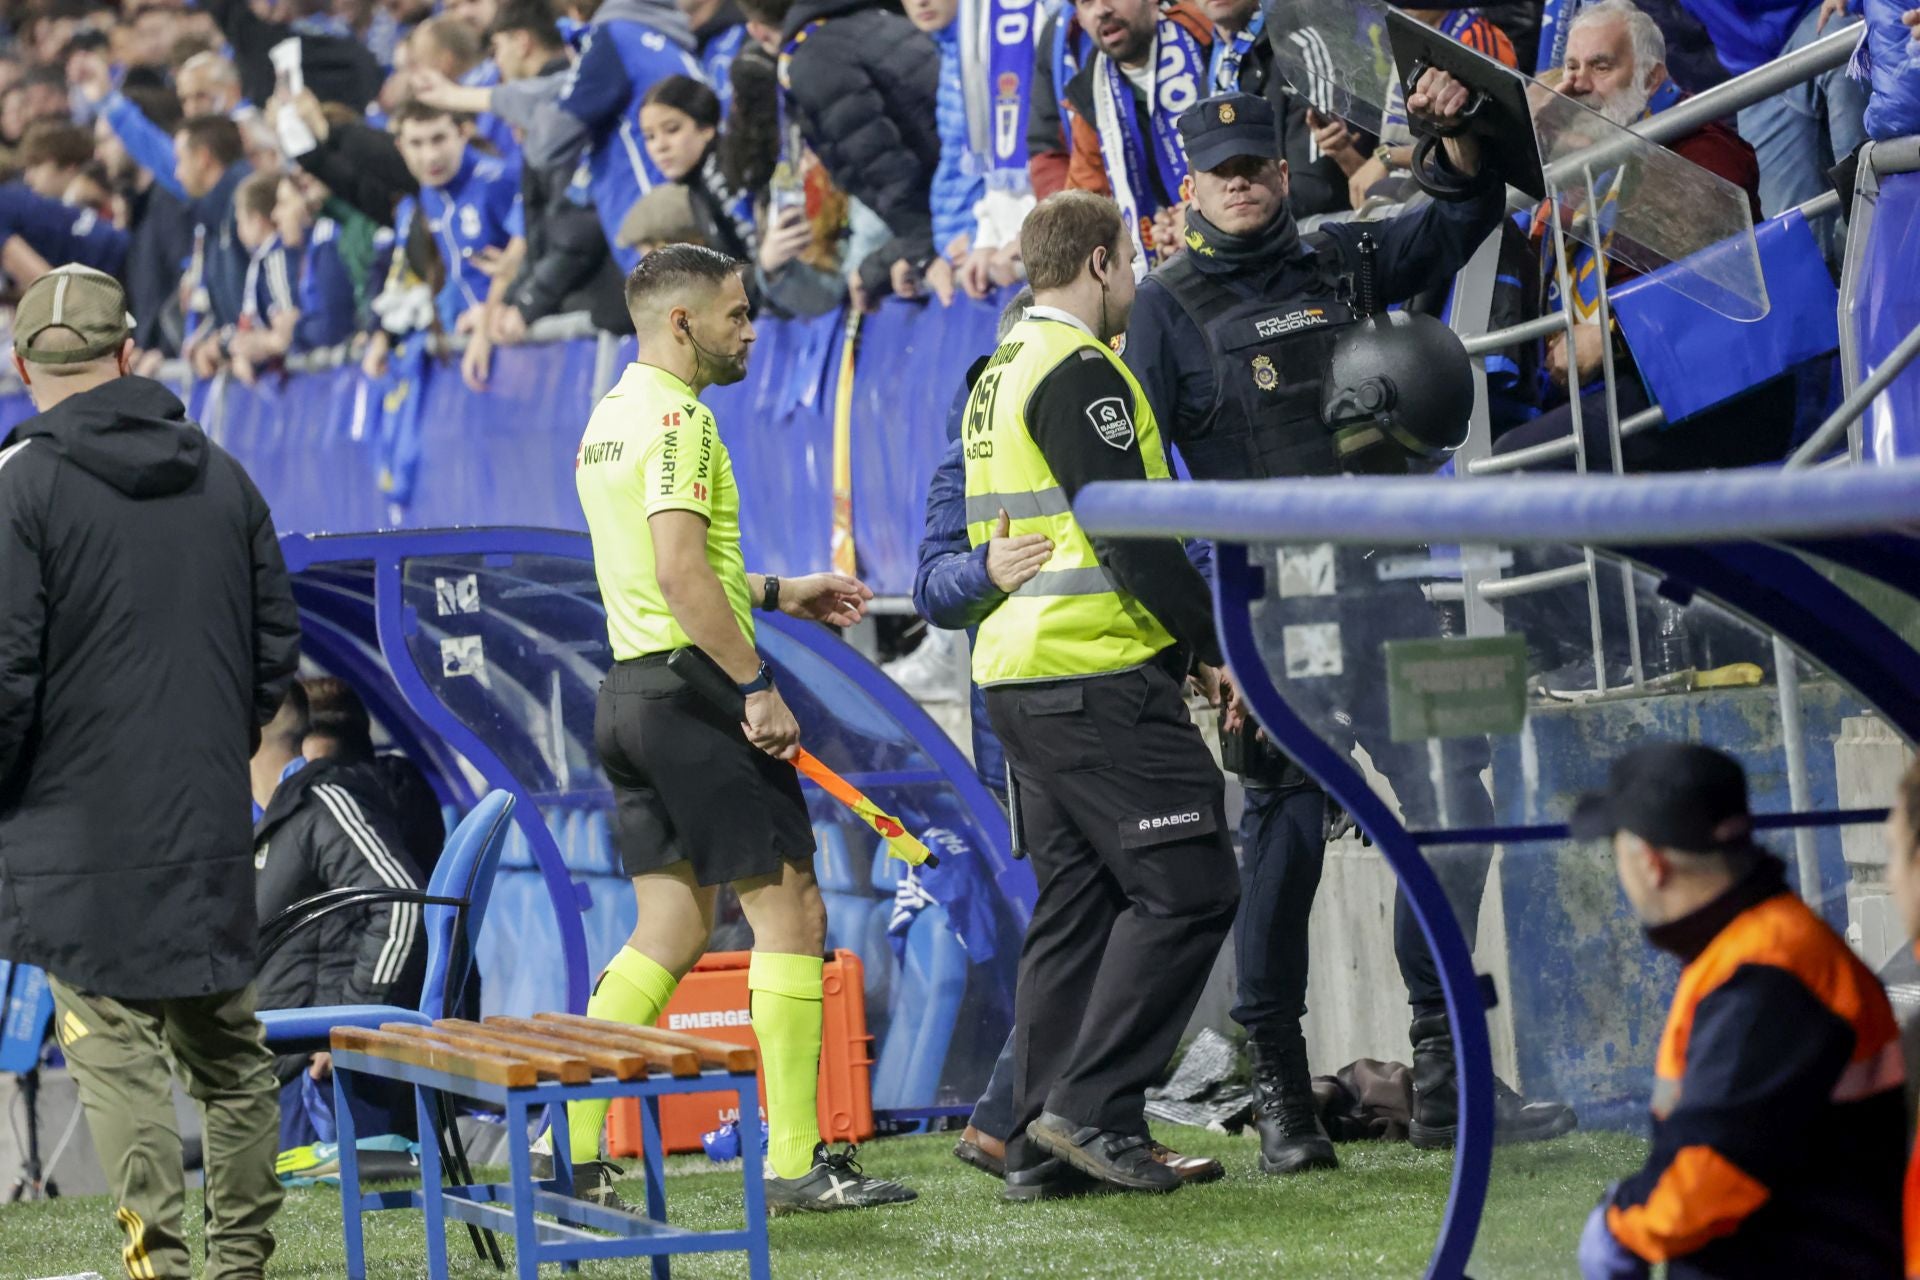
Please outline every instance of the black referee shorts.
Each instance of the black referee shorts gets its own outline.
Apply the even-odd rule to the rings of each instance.
[[[615,663],[598,691],[594,743],[616,799],[616,835],[625,872],[634,877],[687,861],[703,887],[778,873],[783,862],[810,863],[816,845],[795,769],[749,744],[740,726],[669,671],[665,653]]]

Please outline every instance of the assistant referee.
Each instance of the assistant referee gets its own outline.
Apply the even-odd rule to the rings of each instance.
[[[1179,1173],[1158,1158],[1144,1117],[1144,1092],[1173,1052],[1229,928],[1239,891],[1225,818],[1222,777],[1187,712],[1181,686],[1192,669],[1217,696],[1220,658],[1206,586],[1173,538],[1112,542],[1092,540],[1071,515],[1077,489],[1090,481],[1170,478],[1154,416],[1138,384],[1108,346],[1125,329],[1134,294],[1132,240],[1113,201],[1084,192],[1065,192],[1038,204],[1023,224],[1020,242],[1035,302],[995,352],[970,393],[963,430],[969,539],[977,547],[993,537],[1003,510],[1015,535],[1042,534],[1054,545],[1048,562],[980,623],[972,667],[1006,751],[1024,838],[1040,888],[1021,957],[1015,1016],[1015,1137],[1006,1151],[1009,1195],[1044,1199],[1044,1183],[1071,1183],[1075,1171],[1130,1190],[1169,1191],[1181,1185]]]
[[[599,692],[595,747],[615,793],[617,842],[639,906],[635,931],[601,976],[588,1006],[588,1016],[634,1024],[655,1023],[679,980],[708,947],[718,886],[733,885],[756,938],[749,969],[751,1014],[764,1065],[769,1133],[767,1203],[770,1212],[825,1211],[904,1202],[916,1197],[903,1185],[862,1175],[849,1148],[833,1151],[820,1141],[815,1098],[822,1036],[824,907],[810,866],[815,847],[807,809],[788,757],[797,745],[799,729],[754,646],[753,607],[843,626],[858,622],[872,593],[852,577],[824,573],[788,580],[746,572],[740,549],[740,495],[713,415],[697,398],[702,389],[743,379],[754,335],[738,262],[709,249],[681,244],[651,251],[626,280],[626,301],[638,333],[637,359],[594,410],[576,458],[576,485],[588,523],[615,662]],[[577,1196],[613,1204],[615,1167],[598,1158],[605,1101],[571,1104],[568,1121]],[[669,657],[696,648],[745,694],[745,723],[711,704],[668,667]]]

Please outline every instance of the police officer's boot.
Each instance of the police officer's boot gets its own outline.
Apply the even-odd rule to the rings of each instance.
[[[1333,1146],[1321,1122],[1312,1089],[1304,1037],[1297,1024],[1255,1028],[1251,1041],[1256,1098],[1254,1115],[1261,1146],[1259,1162],[1262,1172],[1276,1175],[1339,1167]]]
[[[1409,1138],[1413,1146],[1424,1149],[1451,1149],[1456,1143],[1458,1124],[1457,1069],[1452,1035],[1444,1012],[1414,1018],[1410,1028],[1413,1051],[1412,1083],[1413,1101]],[[1571,1107],[1561,1102],[1529,1101],[1496,1076],[1494,1083],[1494,1127],[1496,1144],[1536,1142],[1563,1135],[1577,1127],[1577,1116]]]
[[[1453,1041],[1445,1012],[1414,1018],[1410,1028],[1413,1056],[1411,1075],[1412,1101],[1409,1142],[1415,1147],[1425,1149],[1444,1149],[1453,1147],[1457,1131],[1457,1075]]]

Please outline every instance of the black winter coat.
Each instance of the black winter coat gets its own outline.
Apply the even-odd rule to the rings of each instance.
[[[127,376],[71,397],[13,428],[0,461],[0,956],[40,966],[76,988],[125,1000],[179,998],[239,989],[255,977],[256,922],[250,854],[248,761],[260,726],[275,714],[298,662],[298,617],[268,507],[240,465],[189,422],[181,402],[157,381]]]
[[[837,186],[880,216],[894,237],[859,266],[866,286],[884,293],[890,264],[903,258],[922,268],[934,257],[929,194],[940,153],[936,111],[940,55],[931,38],[877,0],[795,0],[781,36],[786,43],[817,19],[827,20],[794,49],[789,67],[789,89],[803,135]]]
[[[322,759],[310,763],[279,784],[254,830],[255,903],[261,923],[315,894],[339,888],[421,889],[425,877],[407,854],[387,778],[377,762]],[[295,933],[262,963],[256,983],[259,1008],[272,1009],[341,1004],[418,1004],[425,951],[420,903],[393,903],[337,912]]]

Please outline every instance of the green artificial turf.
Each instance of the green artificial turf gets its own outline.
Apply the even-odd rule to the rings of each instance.
[[[1218,1156],[1229,1170],[1226,1180],[1162,1197],[1108,1196],[1035,1205],[1004,1205],[995,1182],[951,1159],[952,1136],[891,1140],[862,1149],[865,1167],[916,1186],[919,1203],[871,1212],[776,1219],[771,1225],[774,1275],[781,1278],[1084,1276],[1412,1277],[1421,1274],[1438,1227],[1450,1176],[1451,1156],[1387,1144],[1343,1145],[1341,1171],[1280,1179],[1259,1174],[1253,1138],[1166,1127],[1160,1137],[1184,1152]],[[1501,1150],[1472,1272],[1477,1280],[1567,1274],[1582,1221],[1605,1184],[1639,1164],[1644,1144],[1617,1134],[1576,1134],[1552,1143]],[[119,1237],[105,1199],[89,1198],[0,1207],[0,1277],[46,1277],[91,1270],[117,1277]],[[330,1188],[292,1190],[275,1225],[280,1245],[268,1275],[286,1280],[337,1278],[343,1273],[339,1202]],[[738,1220],[739,1177],[694,1158],[671,1162],[668,1216],[682,1225],[717,1228]],[[421,1214],[402,1210],[368,1218],[369,1277],[425,1276]],[[742,1254],[676,1258],[673,1273],[688,1279],[745,1275]],[[477,1260],[463,1228],[449,1223],[453,1275],[466,1278],[496,1274]],[[644,1276],[644,1262],[586,1264],[585,1275]],[[199,1198],[193,1195],[187,1211],[198,1256]],[[638,1182],[622,1185],[631,1203],[641,1198]]]

